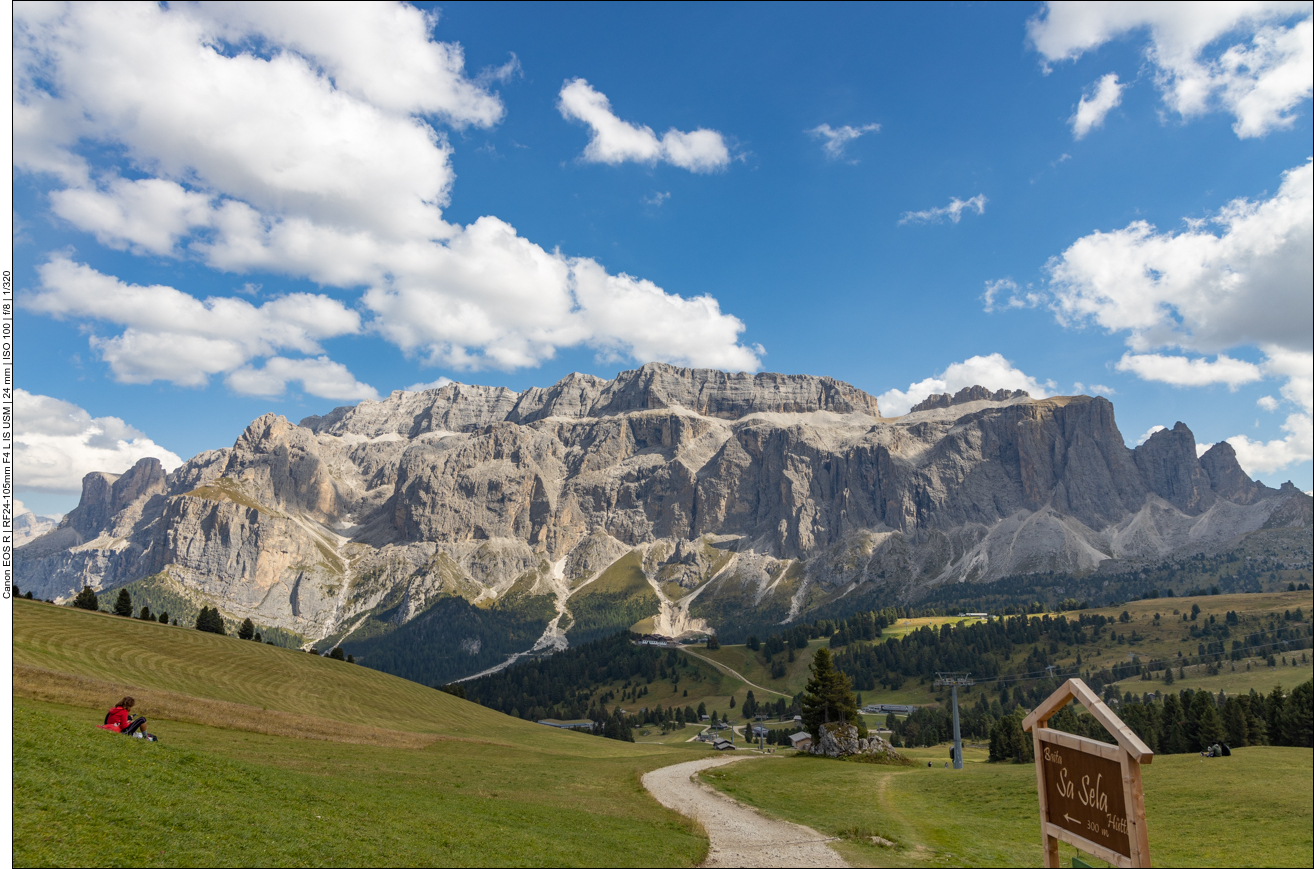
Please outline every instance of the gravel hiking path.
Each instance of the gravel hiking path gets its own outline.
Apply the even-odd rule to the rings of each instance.
[[[846,867],[850,865],[825,843],[830,840],[811,828],[766,817],[696,780],[702,770],[754,757],[717,756],[682,763],[652,771],[642,777],[643,786],[662,804],[700,822],[709,835],[710,847],[704,867]]]

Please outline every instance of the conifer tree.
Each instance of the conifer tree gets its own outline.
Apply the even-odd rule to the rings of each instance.
[[[223,620],[216,608],[203,607],[196,619],[196,630],[224,635],[226,633]]]
[[[167,625],[170,622],[169,615],[166,611],[160,613],[157,618],[158,623]]]
[[[865,728],[858,716],[856,702],[849,677],[834,667],[830,652],[825,646],[817,649],[811,668],[812,678],[807,684],[802,703],[804,725],[812,736],[815,743],[820,740],[822,728],[828,724],[847,723],[855,725],[862,736],[866,735]]]
[[[246,640],[251,640],[255,634],[255,628],[250,618],[245,618],[239,627],[237,635],[239,639]]]
[[[73,603],[73,607],[95,612],[99,610],[99,604],[98,599],[94,591],[88,586],[84,585],[83,589],[77,595]]]
[[[133,609],[131,597],[126,588],[120,590],[113,609],[113,614],[125,617],[132,617]]]
[[[1206,750],[1212,745],[1223,740],[1225,733],[1213,696],[1207,691],[1199,691],[1192,705],[1192,711],[1196,713],[1197,736],[1200,750]]]
[[[139,614],[139,619],[145,621],[154,621],[155,619],[150,610],[148,605],[143,605]]]
[[[1222,716],[1226,741],[1229,746],[1234,748],[1246,746],[1247,742],[1246,734],[1247,728],[1245,714],[1240,700],[1235,697],[1228,697],[1224,704]]]
[[[1289,746],[1305,748],[1314,747],[1314,681],[1307,681],[1293,690],[1285,705],[1283,719],[1283,743]]]
[[[329,657],[335,660],[345,660],[345,655],[341,646],[335,646],[330,653],[328,657]]]

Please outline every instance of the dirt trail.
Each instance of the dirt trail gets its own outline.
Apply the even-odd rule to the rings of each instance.
[[[722,755],[682,763],[652,771],[643,776],[642,783],[662,804],[700,822],[709,834],[710,848],[705,867],[845,867],[849,865],[825,843],[830,840],[808,827],[768,818],[699,782],[695,776],[703,770],[752,757]]]
[[[690,655],[723,670],[752,688],[772,694],[787,698],[791,697],[791,695],[770,689],[760,685],[753,683],[737,671],[722,663],[691,651],[687,647],[680,650]]]

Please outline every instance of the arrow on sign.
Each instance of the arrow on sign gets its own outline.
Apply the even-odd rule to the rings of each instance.
[[[1065,813],[1063,817],[1070,823],[1079,823],[1079,819],[1072,818]]]

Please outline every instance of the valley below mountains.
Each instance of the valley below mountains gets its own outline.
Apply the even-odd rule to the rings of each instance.
[[[525,392],[459,384],[362,403],[294,423],[270,413],[254,421],[230,448],[201,453],[169,474],[152,458],[121,474],[88,473],[79,505],[54,529],[16,550],[16,583],[39,597],[66,601],[86,584],[99,591],[128,586],[134,597],[180,615],[213,605],[230,621],[247,618],[287,642],[342,645],[365,664],[431,683],[467,677],[525,654],[543,654],[627,628],[670,636],[715,632],[726,636],[843,610],[914,601],[934,588],[1032,573],[1126,570],[1192,554],[1222,551],[1266,530],[1310,527],[1310,498],[1289,484],[1275,490],[1249,479],[1224,441],[1198,456],[1193,434],[1181,423],[1127,448],[1108,400],[1088,395],[1046,398],[976,387],[929,398],[901,417],[882,418],[875,398],[846,383],[819,376],[727,373],[650,364],[608,380],[580,374]]]

